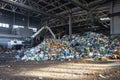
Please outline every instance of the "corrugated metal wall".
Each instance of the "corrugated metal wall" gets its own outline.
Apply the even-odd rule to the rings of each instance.
[[[0,14],[1,12],[0,19],[0,23],[6,23],[10,24],[10,28],[9,29],[1,28],[0,29],[0,33],[5,34],[11,34],[9,33],[13,34],[11,33],[12,31],[11,32],[13,25],[14,22],[13,21],[14,14],[11,12],[5,11],[0,9]],[[23,15],[15,14],[15,25],[18,25],[28,27],[28,22],[27,24],[28,20],[28,17]],[[30,18],[29,22],[30,20],[29,24],[30,22],[29,26],[32,27],[37,27],[35,28],[39,27],[40,23],[40,20],[33,18],[30,17]]]
[[[3,47],[8,47],[8,43],[10,40],[11,39],[1,38],[0,39],[0,45],[5,46]]]
[[[120,34],[120,13],[115,16],[111,17],[111,34]],[[114,0],[111,4],[111,13],[116,13],[120,12],[120,0]]]

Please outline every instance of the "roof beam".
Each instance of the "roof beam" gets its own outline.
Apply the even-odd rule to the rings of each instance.
[[[76,5],[77,5],[83,9],[88,11],[90,9],[88,8],[82,4],[79,0],[69,0]]]
[[[50,12],[62,7],[71,3],[69,2],[62,5],[58,6],[57,6],[54,8],[47,11],[48,12]]]
[[[111,0],[97,0],[93,1],[88,4],[88,7],[84,6],[79,0],[71,0],[72,2],[80,7],[85,10],[89,11],[89,8],[91,8],[101,4],[101,5],[108,2],[113,1]]]
[[[51,3],[49,3],[44,0],[42,1],[48,5],[50,4]],[[51,4],[53,7],[57,7],[53,4]],[[58,3],[58,0],[56,0],[56,3]],[[63,10],[65,9],[59,8],[62,10]]]
[[[57,17],[55,16],[50,14],[40,10],[36,9],[35,9],[31,6],[30,6],[20,3],[14,1],[8,0],[2,0],[3,2],[14,5],[15,6],[20,7],[27,10],[35,12],[46,15],[53,17]]]
[[[97,0],[92,2],[91,2],[88,4],[89,5],[87,6],[91,8],[101,4],[101,5],[108,2],[113,1],[111,0]]]

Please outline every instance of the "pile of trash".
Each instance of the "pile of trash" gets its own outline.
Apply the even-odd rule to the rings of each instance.
[[[75,55],[76,51],[74,50],[75,49],[67,45],[68,44],[67,41],[56,40],[52,39],[45,39],[44,41],[35,47],[32,48],[27,50],[24,52],[23,56],[17,55],[16,56],[17,59],[19,60],[19,59],[27,61],[30,60],[34,60],[38,61],[43,60],[62,60],[60,61],[65,60],[70,60],[74,58],[76,56],[77,58],[77,55]],[[17,53],[21,53],[24,51],[21,51]]]
[[[119,59],[120,57],[120,52],[119,54],[118,50],[120,47],[120,43],[118,39],[110,40],[109,37],[106,36],[101,33],[101,34],[96,33],[92,32],[87,32],[81,36],[79,35],[72,35],[68,37],[68,35],[62,36],[64,37],[60,40],[65,41],[69,41],[69,46],[74,47],[75,47],[77,51],[83,54],[85,54],[81,56],[88,57],[90,57],[96,59],[101,59],[99,58],[104,57],[114,58],[113,56],[115,55],[112,53],[116,53],[116,51]]]
[[[41,43],[35,47],[28,49],[20,51],[17,52],[21,54],[16,56],[16,57],[19,61],[19,59],[22,60],[28,61],[29,60],[34,60],[38,61],[43,60],[61,60],[61,61],[65,60],[69,60],[69,61],[73,59],[86,58],[86,57],[88,58],[101,59],[103,57],[112,58],[110,59],[120,58],[120,51],[117,50],[120,50],[120,43],[117,39],[113,40],[110,40],[109,37],[105,36],[105,35],[92,32],[88,32],[82,35],[82,36],[78,34],[77,35],[75,34],[70,36],[68,35],[63,36],[61,40],[50,39],[46,39]]]

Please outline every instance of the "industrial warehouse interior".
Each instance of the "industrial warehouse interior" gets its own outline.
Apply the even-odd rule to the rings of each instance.
[[[120,0],[0,0],[0,80],[120,80]]]

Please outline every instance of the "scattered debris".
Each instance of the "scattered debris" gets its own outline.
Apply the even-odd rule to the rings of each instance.
[[[101,74],[99,74],[99,78],[100,77],[105,79],[106,77]]]

